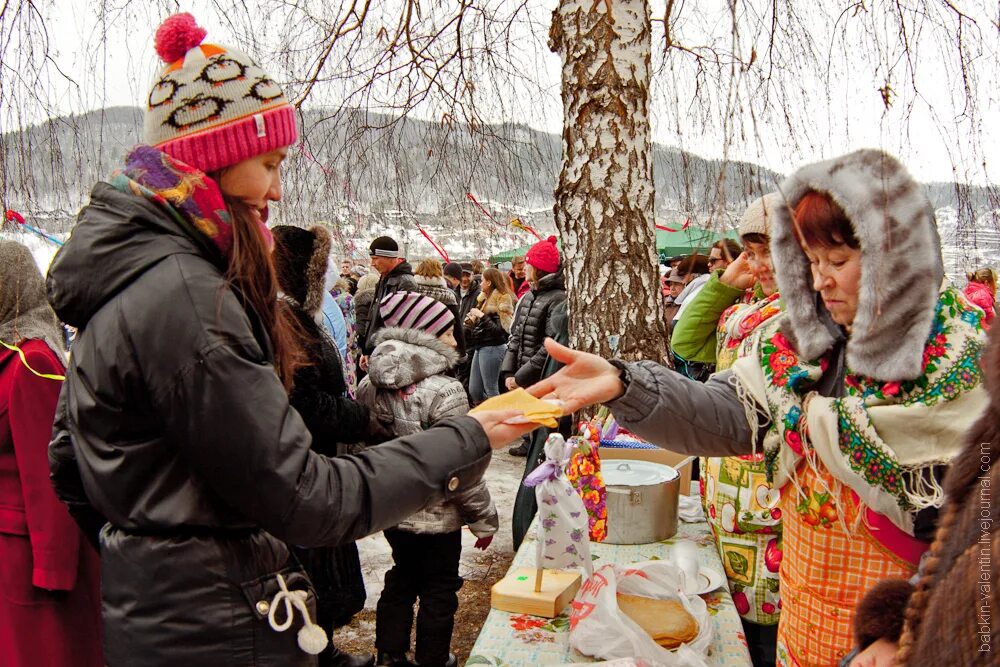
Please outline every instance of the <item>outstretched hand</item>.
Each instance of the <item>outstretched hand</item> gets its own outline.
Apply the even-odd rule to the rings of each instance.
[[[523,416],[522,412],[515,410],[488,410],[486,411],[469,413],[469,416],[475,419],[480,423],[488,438],[492,449],[498,449],[511,444],[520,439],[522,435],[530,432],[538,427],[537,423],[517,424],[510,424],[504,423],[508,420]]]
[[[599,356],[574,350],[547,338],[543,344],[551,357],[565,365],[556,373],[527,388],[528,392],[539,398],[553,398],[562,401],[564,414],[570,414],[595,403],[604,403],[619,397],[623,394],[625,389],[619,377],[619,370]]]

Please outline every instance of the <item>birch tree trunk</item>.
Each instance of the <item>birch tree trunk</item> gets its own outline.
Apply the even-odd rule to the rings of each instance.
[[[660,290],[653,215],[654,194],[649,99],[651,43],[650,13],[647,0],[562,0],[553,13],[549,47],[562,59],[563,139],[563,162],[555,194],[554,215],[562,246],[562,258],[568,294],[570,341],[574,348],[606,356],[663,360],[667,345]]]

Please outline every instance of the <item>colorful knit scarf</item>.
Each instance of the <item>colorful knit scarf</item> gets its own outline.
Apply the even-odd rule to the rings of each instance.
[[[965,433],[978,418],[987,401],[981,382],[980,359],[985,340],[981,310],[969,304],[956,289],[946,285],[940,294],[931,331],[924,350],[924,372],[918,379],[902,382],[884,382],[846,371],[844,397],[828,398],[811,391],[830,363],[826,358],[808,362],[802,361],[780,329],[783,318],[775,318],[752,334],[753,352],[733,365],[738,389],[754,432],[762,417],[772,421],[763,441],[768,476],[778,489],[790,482],[797,490],[800,465],[823,466],[842,484],[847,484],[859,497],[861,502],[912,536],[914,513],[929,506],[941,506],[943,490],[933,468],[948,464],[963,446]]]
[[[125,168],[112,173],[110,184],[120,191],[144,197],[161,208],[196,240],[210,242],[228,262],[233,242],[232,219],[219,185],[205,173],[151,146],[138,144],[127,156]],[[260,222],[262,234],[270,244],[270,231]]]

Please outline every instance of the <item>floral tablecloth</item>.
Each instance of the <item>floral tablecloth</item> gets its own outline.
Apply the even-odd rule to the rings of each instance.
[[[569,622],[568,610],[554,619],[491,610],[465,665],[492,665],[498,667],[538,667],[557,664],[595,662],[593,658],[582,654],[569,647]],[[624,564],[666,558],[671,544],[681,539],[697,543],[702,565],[722,573],[722,565],[707,523],[679,523],[678,535],[668,541],[642,545],[618,545],[592,543],[591,547],[595,568],[609,562]],[[710,664],[722,667],[745,667],[751,664],[740,619],[729,591],[724,585],[717,590],[703,596],[714,622],[714,638],[709,657]],[[534,567],[534,525],[514,558],[511,568]]]

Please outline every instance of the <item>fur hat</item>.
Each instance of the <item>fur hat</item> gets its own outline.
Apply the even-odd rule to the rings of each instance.
[[[755,200],[747,208],[742,217],[739,228],[739,235],[741,239],[745,236],[752,234],[758,234],[770,237],[770,219],[775,209],[784,204],[781,196],[778,192],[773,192]]]
[[[392,293],[384,298],[379,305],[379,311],[386,327],[396,327],[421,330],[435,337],[442,335],[454,324],[454,314],[448,307],[441,302],[431,297],[414,292],[399,292]]]
[[[861,248],[861,278],[857,311],[847,349],[847,362],[852,371],[883,381],[903,381],[919,377],[923,369],[923,352],[931,327],[944,274],[939,239],[932,206],[919,185],[896,159],[880,150],[866,149],[800,168],[778,187],[785,204],[774,209],[771,218],[771,255],[786,315],[783,330],[802,357],[813,361],[829,350],[835,339],[828,326],[833,321],[814,291],[809,261],[798,242],[791,214],[808,191],[828,193],[850,219]]]
[[[295,113],[279,86],[248,56],[237,49],[202,42],[208,32],[197,25],[192,14],[180,13],[167,18],[158,28],[155,38],[156,51],[166,65],[159,73],[149,94],[144,120],[144,142],[204,172],[211,172],[273,150],[293,144],[297,138]]]
[[[543,271],[547,273],[552,273],[558,270],[560,265],[560,255],[556,245],[558,239],[554,236],[550,236],[546,239],[538,242],[530,248],[525,257],[525,262],[539,270]]]
[[[401,256],[398,243],[392,238],[388,236],[380,236],[372,241],[369,248],[369,254],[373,257],[377,257],[397,258]]]
[[[308,230],[288,225],[277,225],[272,230],[275,243],[273,253],[274,263],[279,284],[285,295],[301,305],[306,312],[314,315],[321,308],[325,289],[325,275],[331,248],[330,233],[324,227],[314,226]]]

